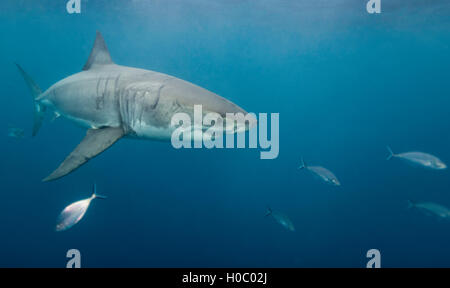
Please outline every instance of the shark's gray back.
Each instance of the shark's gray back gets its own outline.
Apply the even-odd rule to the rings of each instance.
[[[142,122],[153,127],[167,129],[170,125],[171,117],[178,112],[193,113],[192,107],[196,104],[201,104],[204,112],[215,111],[225,117],[225,112],[246,112],[233,103],[205,89],[191,83],[163,73],[113,64],[96,67],[72,75],[56,83],[43,93],[40,100],[60,114],[88,128],[111,127],[118,127],[122,125],[131,129],[138,122]],[[164,136],[169,139],[170,135],[169,130]]]

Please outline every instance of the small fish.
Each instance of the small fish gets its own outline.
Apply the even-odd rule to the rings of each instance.
[[[293,232],[294,230],[295,232],[295,228],[293,224],[289,218],[285,215],[275,212],[270,208],[267,208],[266,214],[265,217],[272,216],[274,220],[288,230]]]
[[[337,178],[332,172],[325,168],[320,166],[307,166],[304,161],[302,157],[301,160],[302,165],[298,168],[300,169],[305,169],[309,171],[319,178],[320,179],[329,184],[336,186],[340,186],[341,184]]]
[[[56,231],[64,231],[70,228],[76,224],[82,219],[86,212],[92,200],[97,198],[102,199],[106,199],[106,196],[101,196],[96,194],[96,185],[94,184],[92,197],[75,202],[66,207],[59,215],[57,220]]]
[[[408,208],[416,208],[425,213],[425,214],[437,216],[437,217],[445,219],[450,217],[450,210],[446,207],[436,203],[430,202],[425,202],[415,203],[411,201],[408,201]]]
[[[409,152],[397,154],[394,154],[390,147],[387,146],[389,153],[387,160],[394,158],[398,158],[408,163],[413,166],[423,167],[425,168],[437,170],[442,170],[447,168],[446,164],[440,160],[440,159],[433,155],[421,152]]]
[[[8,130],[8,134],[7,134],[9,137],[21,139],[24,138],[25,133],[23,129],[11,126],[9,126]]]

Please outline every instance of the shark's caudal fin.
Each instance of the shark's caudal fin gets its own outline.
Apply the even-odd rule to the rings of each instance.
[[[268,216],[272,215],[272,209],[269,207],[267,207],[265,216],[267,217]]]
[[[306,168],[306,165],[304,161],[303,157],[301,157],[301,166],[298,167],[298,169],[302,169]]]
[[[32,136],[35,136],[42,125],[44,119],[45,113],[45,106],[41,105],[36,99],[42,94],[42,90],[39,87],[29,75],[23,70],[21,66],[16,63],[16,65],[28,86],[33,97],[34,115],[34,122],[33,127]]]
[[[104,127],[106,128],[94,129],[89,129],[85,137],[82,141],[63,162],[58,168],[42,181],[49,181],[57,179],[68,174],[79,167],[111,146],[125,134],[121,127]]]
[[[101,33],[97,31],[95,41],[89,57],[82,70],[84,71],[88,70],[97,66],[112,64],[115,64],[112,60],[109,52],[105,42]]]
[[[387,149],[389,153],[388,158],[387,156],[386,160],[390,160],[391,158],[395,156],[395,155],[392,150],[389,146],[386,146]]]
[[[407,208],[412,208],[416,205],[415,204],[413,201],[409,200],[407,200]]]

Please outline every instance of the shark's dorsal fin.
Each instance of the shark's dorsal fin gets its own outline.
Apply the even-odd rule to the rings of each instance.
[[[82,70],[85,71],[90,69],[94,66],[101,65],[113,64],[113,62],[109,53],[108,49],[106,45],[103,37],[100,32],[97,31],[95,41],[89,57],[87,61]]]

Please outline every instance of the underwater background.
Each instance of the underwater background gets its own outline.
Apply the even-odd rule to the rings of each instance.
[[[65,267],[67,249],[80,249],[83,267],[366,267],[366,251],[373,248],[381,250],[381,267],[450,267],[450,221],[436,219],[407,208],[407,200],[430,201],[450,207],[450,170],[434,171],[411,167],[397,160],[386,161],[388,144],[396,152],[417,150],[431,153],[450,164],[450,1],[382,0],[382,14],[367,14],[365,1],[247,0],[81,1],[81,14],[67,14],[65,1],[2,0],[0,4],[0,78],[2,91],[0,185],[0,267]],[[259,149],[175,149],[167,142],[124,139],[73,173],[57,181],[46,183],[40,181],[56,168],[85,135],[85,130],[62,118],[51,121],[50,112],[38,135],[32,139],[33,107],[30,92],[14,64],[19,63],[43,89],[64,78],[81,70],[89,55],[97,30],[102,33],[114,61],[118,64],[163,72],[199,85],[228,99],[250,112],[280,113],[280,154],[275,160],[261,160]],[[55,232],[56,218],[63,208],[73,202],[90,196],[94,181],[100,194],[108,196],[108,200],[95,200],[80,223],[65,232]],[[322,165],[333,171],[342,183],[341,187],[326,185],[298,168],[302,155],[308,164]],[[291,232],[264,215],[267,207],[288,215],[297,230]],[[10,125],[25,129],[25,138],[7,137]]]

